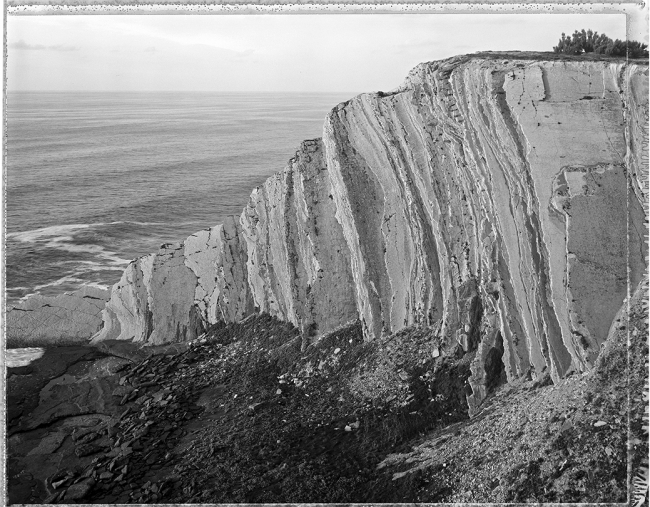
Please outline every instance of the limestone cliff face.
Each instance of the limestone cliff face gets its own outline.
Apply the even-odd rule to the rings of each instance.
[[[305,335],[305,341],[358,319],[347,244],[335,216],[336,209],[320,140],[304,142],[285,170],[270,178],[252,192],[249,203],[240,217],[229,217],[224,223],[190,236],[183,243],[163,245],[158,253],[143,257],[131,263],[114,289],[104,311],[105,327],[93,340],[124,339],[155,344],[193,339],[201,333],[206,323],[241,320],[255,311],[265,312],[297,325]]]
[[[293,323],[303,330],[306,339],[331,331],[358,318],[349,249],[336,215],[336,205],[332,194],[334,190],[320,140],[305,141],[284,171],[272,177],[261,187],[254,190],[240,220],[247,249],[246,271],[255,308]]]
[[[104,328],[94,337],[94,341],[109,339],[123,339],[154,344],[191,340],[203,331],[205,323],[209,322],[242,320],[253,311],[252,293],[247,282],[246,258],[247,254],[240,223],[230,216],[224,223],[192,235],[181,244],[163,244],[158,253],[142,257],[130,263],[117,284],[113,286],[110,299],[104,310]]]
[[[440,318],[447,343],[456,340],[467,350],[477,349],[472,385],[477,401],[485,397],[486,359],[497,349],[508,379],[519,376],[532,367],[537,374],[547,368],[556,380],[572,368],[582,370],[591,366],[628,291],[628,265],[631,285],[635,286],[644,270],[643,211],[637,194],[628,187],[626,157],[644,173],[641,146],[648,136],[641,125],[647,124],[647,68],[607,62],[526,61],[461,58],[416,67],[398,93],[360,96],[334,110],[326,120],[324,142],[334,185],[339,220],[351,250],[358,309],[369,336],[390,333],[412,323],[427,325]],[[636,146],[626,141],[626,125],[637,132]]]
[[[648,66],[611,61],[546,59],[523,54],[460,57],[418,66],[395,92],[361,95],[334,108],[325,120],[323,140],[305,141],[286,169],[255,190],[241,216],[132,263],[114,289],[104,314],[105,327],[94,339],[118,338],[157,343],[194,338],[208,322],[239,320],[255,311],[267,312],[302,328],[306,343],[351,321],[361,320],[367,340],[413,325],[429,326],[444,346],[475,353],[470,408],[475,409],[497,377],[516,378],[532,370],[536,376],[547,370],[556,380],[571,370],[582,371],[592,366],[618,309],[646,270],[644,234],[647,213],[641,204],[647,200]]]

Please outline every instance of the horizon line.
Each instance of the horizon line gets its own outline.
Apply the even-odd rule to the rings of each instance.
[[[308,94],[335,94],[350,93],[354,94],[367,93],[374,93],[372,92],[346,91],[298,91],[286,90],[282,91],[278,90],[256,90],[252,91],[232,90],[78,90],[74,89],[66,90],[8,90],[7,88],[6,93],[236,93],[240,94],[255,93],[259,93]]]

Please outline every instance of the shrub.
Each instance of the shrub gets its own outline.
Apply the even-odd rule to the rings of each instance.
[[[648,58],[648,52],[647,45],[636,41],[622,41],[619,39],[613,40],[604,34],[599,34],[591,30],[583,30],[580,31],[576,30],[570,37],[563,33],[557,45],[553,48],[554,52],[558,53],[578,55],[585,53],[591,53],[602,54],[610,56],[626,56],[630,58]]]

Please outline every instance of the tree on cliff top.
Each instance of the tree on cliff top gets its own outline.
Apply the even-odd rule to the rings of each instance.
[[[563,33],[558,45],[553,48],[554,52],[558,53],[578,55],[584,53],[592,53],[602,54],[610,56],[627,56],[631,58],[648,58],[648,53],[647,44],[643,44],[637,41],[622,41],[619,39],[613,40],[604,34],[599,34],[591,30],[583,30],[580,31],[576,30],[571,37],[567,36]]]

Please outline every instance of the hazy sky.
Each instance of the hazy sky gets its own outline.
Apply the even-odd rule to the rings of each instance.
[[[8,90],[165,90],[347,92],[389,90],[398,86],[417,63],[483,50],[528,50],[551,51],[562,32],[571,33],[576,29],[590,28],[614,38],[625,39],[625,16],[620,14],[346,14],[286,15],[130,15],[7,16],[7,68]]]

